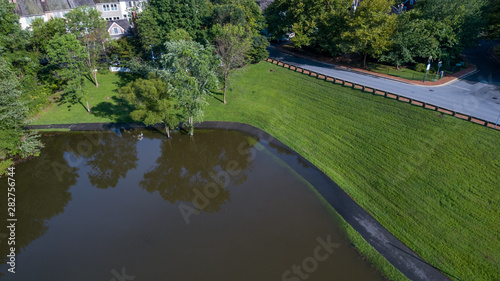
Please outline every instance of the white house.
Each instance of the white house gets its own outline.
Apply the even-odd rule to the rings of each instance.
[[[29,28],[32,22],[36,18],[42,18],[45,22],[53,18],[63,18],[66,13],[78,6],[86,6],[93,7],[100,11],[102,16],[108,23],[109,28],[109,22],[116,22],[123,19],[128,20],[130,16],[132,9],[136,9],[139,13],[143,4],[147,0],[10,0],[11,2],[16,3],[16,11],[20,16],[20,24],[23,29]],[[123,34],[130,28],[130,24],[126,25],[122,20],[118,24],[121,28],[126,30]],[[109,33],[115,38],[114,34]]]

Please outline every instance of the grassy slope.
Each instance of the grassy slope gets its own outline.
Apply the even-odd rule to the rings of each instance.
[[[234,73],[228,93],[228,104],[224,106],[216,99],[210,99],[205,120],[219,120],[245,122],[265,130],[307,158],[332,178],[391,232],[437,268],[460,280],[486,280],[499,279],[500,255],[500,199],[495,187],[499,186],[500,144],[498,132],[428,110],[345,88],[262,62]],[[125,81],[114,74],[100,76],[101,88],[88,87],[95,93],[91,102],[94,112],[101,113],[101,117],[87,114],[81,105],[68,113],[65,106],[51,108],[35,124],[126,121],[127,111],[122,110],[119,104],[103,104],[115,101],[104,98],[116,94],[116,88]],[[374,257],[376,263],[387,271],[392,269],[351,229],[346,225],[347,232],[365,254]],[[388,274],[397,279],[397,273]]]
[[[128,117],[130,106],[124,105],[122,100],[116,98],[116,90],[125,83],[130,80],[128,76],[123,74],[108,73],[104,75],[98,75],[98,80],[100,87],[96,87],[88,79],[86,82],[86,89],[91,110],[94,114],[86,114],[84,105],[80,104],[65,104],[53,105],[38,115],[40,116],[31,124],[65,124],[95,122],[129,122],[132,120]]]
[[[228,96],[228,104],[224,106],[214,98],[206,113],[206,120],[240,121],[254,125],[265,130],[307,158],[326,173],[397,237],[433,265],[454,278],[464,280],[486,280],[499,279],[500,255],[500,199],[497,188],[500,182],[500,152],[500,135],[496,131],[417,107],[345,88],[265,63],[261,63],[234,73]]]

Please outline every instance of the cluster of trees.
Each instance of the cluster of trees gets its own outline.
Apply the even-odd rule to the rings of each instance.
[[[22,30],[19,23],[19,17],[15,12],[15,4],[5,0],[0,0],[0,92],[0,171],[11,165],[14,156],[25,157],[38,154],[42,146],[36,135],[25,133],[22,128],[26,121],[50,103],[50,96],[57,92],[61,103],[82,104],[91,113],[86,94],[85,81],[90,80],[98,88],[98,70],[106,70],[109,62],[121,60],[135,72],[144,76],[119,91],[136,105],[131,117],[149,124],[164,122],[167,134],[181,122],[188,124],[192,133],[193,123],[202,119],[207,96],[213,92],[219,90],[219,79],[224,85],[224,103],[226,102],[225,91],[231,70],[244,64],[257,62],[267,57],[268,40],[260,33],[265,27],[264,18],[256,2],[252,0],[154,0],[144,7],[142,12],[134,15],[133,23],[137,32],[117,40],[110,40],[105,21],[97,10],[87,7],[79,7],[66,14],[64,18],[54,18],[46,22],[41,19],[34,20],[28,30]]]
[[[36,73],[39,67],[36,55],[29,51],[29,35],[20,28],[19,22],[19,17],[13,13],[14,6],[6,0],[0,2],[0,37],[0,172],[4,172],[13,162],[12,158],[16,156],[25,157],[33,155],[38,155],[39,150],[42,146],[36,135],[27,133],[22,130],[25,121],[30,114],[30,107],[36,106],[29,101],[32,96],[38,93],[43,95],[44,89],[36,84]]]
[[[64,19],[58,18],[45,22],[41,19],[34,20],[29,30],[22,30],[19,23],[19,16],[14,12],[15,4],[5,0],[0,0],[0,7],[0,89],[0,174],[13,163],[15,156],[22,158],[38,155],[43,145],[39,140],[37,134],[24,132],[22,128],[27,120],[42,108],[50,103],[49,97],[56,92],[61,92],[61,102],[81,103],[85,97],[84,80],[89,79],[98,87],[97,72],[106,55],[107,47],[112,45],[106,27],[106,23],[97,10],[87,7],[79,7],[66,14]],[[90,111],[87,101],[86,108]]]
[[[354,8],[351,1],[333,0],[275,0],[265,11],[270,34],[274,39],[280,39],[284,35],[292,32],[296,34],[291,40],[297,48],[306,46],[333,55],[344,53],[359,53],[363,55],[365,63],[368,56],[399,66],[424,60],[430,56],[441,59],[446,65],[452,63],[464,48],[474,44],[489,25],[493,33],[495,24],[498,26],[498,13],[499,1],[475,0],[456,1],[452,0],[418,0],[413,10],[400,13],[391,13],[391,7],[396,6],[403,1],[387,0],[371,0],[361,1],[359,7]],[[497,12],[488,9],[489,5],[496,6]]]
[[[266,27],[263,15],[257,3],[253,0],[188,0],[174,1],[152,0],[137,17],[136,22],[138,35],[135,42],[129,40],[128,44],[136,46],[135,51],[145,61],[154,62],[147,65],[133,58],[128,64],[132,71],[143,75],[145,79],[139,79],[120,89],[119,93],[135,106],[135,110],[131,112],[131,117],[148,125],[164,123],[166,136],[170,136],[170,131],[180,124],[188,124],[189,133],[193,134],[193,123],[202,120],[204,107],[208,104],[206,98],[219,88],[219,81],[221,81],[223,92],[223,103],[226,103],[226,91],[231,71],[247,63],[256,63],[268,57],[267,47],[268,43],[267,38],[261,33]]]
[[[229,25],[239,27],[242,32],[241,39],[249,42],[250,48],[244,52],[246,62],[257,62],[267,57],[268,40],[260,33],[266,28],[265,21],[259,6],[255,0],[152,0],[144,8],[143,12],[138,15],[136,20],[139,37],[139,44],[144,55],[149,56],[152,49],[156,54],[165,52],[164,42],[172,40],[192,40],[205,45],[215,42],[215,38],[223,31],[222,27]]]
[[[80,7],[66,14],[64,19],[34,20],[29,30],[21,30],[14,4],[6,0],[0,0],[0,111],[0,171],[12,163],[11,159],[16,156],[37,155],[42,145],[35,134],[27,134],[21,129],[25,121],[49,103],[49,97],[56,92],[61,94],[60,102],[80,103],[90,112],[84,82],[89,79],[98,88],[97,70],[106,69],[110,61],[121,61],[141,78],[120,89],[120,93],[135,106],[130,116],[147,124],[164,123],[167,136],[180,123],[188,124],[192,134],[193,123],[202,120],[208,95],[222,88],[226,104],[226,90],[232,70],[248,63],[255,63],[267,57],[268,39],[261,33],[266,29],[272,39],[279,39],[292,32],[296,35],[291,39],[297,48],[306,47],[334,55],[345,53],[363,54],[365,66],[368,57],[391,63],[397,66],[424,61],[430,56],[450,65],[465,47],[475,43],[483,34],[493,38],[500,36],[500,0],[419,0],[413,10],[400,13],[391,13],[391,8],[402,2],[397,0],[362,0],[359,7],[352,7],[352,1],[338,0],[276,0],[262,13],[256,0],[150,0],[139,13],[134,12],[132,19],[135,30],[134,35],[111,41],[106,29],[106,23],[97,10],[87,7]]]

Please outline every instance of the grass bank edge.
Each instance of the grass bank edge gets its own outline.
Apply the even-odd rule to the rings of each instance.
[[[408,281],[410,280],[374,248],[344,219],[316,189],[313,185],[286,163],[270,152],[264,149],[264,152],[270,157],[275,160],[278,164],[286,169],[308,187],[312,191],[325,207],[333,220],[341,229],[358,252],[366,258],[372,264],[374,268],[387,278],[396,281]]]

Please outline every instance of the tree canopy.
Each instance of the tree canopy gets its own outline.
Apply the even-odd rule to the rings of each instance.
[[[392,38],[396,25],[396,15],[389,15],[392,1],[388,0],[371,0],[361,2],[360,6],[355,11],[352,15],[347,17],[347,30],[342,33],[341,36],[345,50],[353,52],[358,52],[364,55],[363,65],[366,67],[366,59],[368,55],[375,57],[380,57],[384,52],[389,50],[392,45]]]
[[[217,70],[220,64],[219,58],[215,56],[213,48],[210,46],[205,47],[199,43],[191,41],[180,40],[178,41],[170,41],[165,43],[166,54],[163,55],[160,61],[161,70],[157,73],[169,85],[172,95],[177,99],[182,115],[187,122],[190,128],[190,134],[193,134],[193,126],[195,121],[202,121],[203,117],[203,109],[208,104],[206,100],[207,96],[218,89],[218,82]]]
[[[154,125],[160,123],[164,124],[167,137],[170,137],[170,130],[178,126],[179,122],[178,110],[175,109],[175,102],[171,88],[167,83],[158,78],[150,79],[142,79],[140,78],[119,89],[119,93],[132,104],[135,106],[135,110],[130,113],[133,120],[142,122],[147,125]]]

